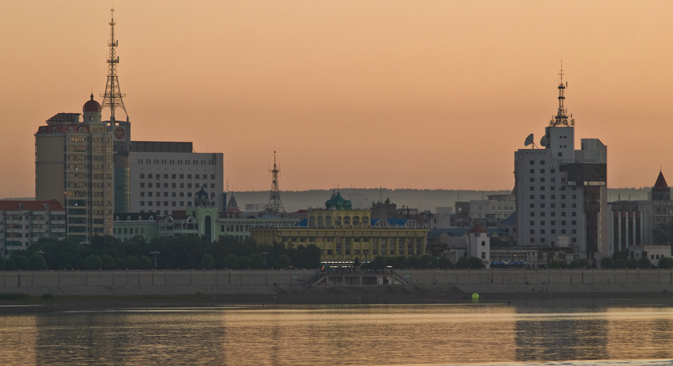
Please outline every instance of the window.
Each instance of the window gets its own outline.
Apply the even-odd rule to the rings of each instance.
[[[145,201],[140,201],[140,206],[145,206]]]
[[[152,188],[153,187],[153,183],[148,183],[148,188]]]
[[[531,200],[536,198],[535,197],[534,195],[530,195],[530,198]]]
[[[573,237],[572,240],[573,243],[577,243],[577,238]]]
[[[550,189],[551,191],[555,191],[556,189],[556,187],[555,186],[551,186]]]
[[[540,229],[540,234],[545,234],[545,230],[543,228],[541,231]]]
[[[544,221],[540,221],[540,225],[544,225],[547,223]],[[553,225],[553,220],[552,223]]]
[[[558,157],[562,157],[562,152],[558,152]]]
[[[566,229],[561,229],[561,234],[566,234]]]
[[[530,165],[534,165],[534,161],[532,159],[530,162]]]
[[[140,185],[141,188],[144,188],[145,187],[145,183],[141,182]]]
[[[153,192],[149,191],[151,192],[148,192],[148,197],[153,197]]]
[[[572,212],[571,215],[571,216],[575,217],[576,216],[576,212]]]
[[[556,196],[555,195],[551,195],[551,199],[554,200],[556,199]]]
[[[168,174],[164,174],[164,179],[168,179]]]
[[[171,192],[171,197],[176,197],[176,192]]]
[[[187,179],[192,179],[192,175],[190,174],[188,174],[187,177]]]
[[[180,174],[179,177],[180,179],[184,179],[184,174]]]
[[[145,178],[145,174],[140,174],[140,178],[143,179]]]
[[[543,160],[541,160],[540,163],[540,165],[545,165],[545,161]]]
[[[213,174],[211,174],[210,179],[214,180],[215,179],[215,175]]]
[[[555,182],[555,177],[551,177],[550,180],[551,182]]]
[[[185,184],[184,183],[180,183],[180,188],[184,188]]]
[[[172,174],[172,179],[176,179],[176,174]]]
[[[545,178],[540,178],[540,182],[545,182]]]
[[[577,197],[577,196],[573,194],[572,197],[572,199],[576,199]]]
[[[566,204],[565,203],[561,203],[561,208],[566,208]]]
[[[556,230],[555,229],[551,229],[550,232],[552,234],[556,234]]]
[[[561,221],[561,225],[565,226],[566,225],[566,221]]]
[[[187,197],[192,197],[192,193],[190,192],[188,192],[187,195]]]
[[[143,191],[140,192],[140,197],[144,197],[145,196],[145,192]]]
[[[168,192],[164,192],[163,196],[166,197],[168,197]]]
[[[214,189],[215,188],[215,184],[213,183],[210,184],[211,187],[209,188]]]
[[[153,174],[148,174],[148,178],[151,179],[153,176]]]
[[[540,215],[542,217],[546,216],[545,215],[545,212],[541,212]]]
[[[576,225],[577,224],[576,221],[572,221],[571,223],[572,225]]]
[[[566,216],[566,212],[561,212],[561,216],[564,217]]]
[[[530,186],[530,191],[534,191],[534,186]]]
[[[535,221],[530,221],[530,225],[533,226],[535,225]]]
[[[192,183],[188,183],[187,186],[187,188],[192,188]]]
[[[550,170],[553,175],[555,173],[555,169],[552,169]]]
[[[171,188],[176,188],[176,183],[172,183]]]
[[[544,191],[545,189],[545,187],[544,186],[540,186],[540,191]]]
[[[199,174],[195,174],[194,179],[199,179]]]
[[[530,217],[535,217],[535,212],[530,212]]]
[[[566,199],[566,195],[561,195],[561,199]]]
[[[535,182],[535,178],[532,178],[531,176],[530,181],[531,182]]]
[[[531,203],[530,206],[530,208],[535,208],[535,204],[533,203]]]
[[[543,203],[541,203],[540,206],[540,208],[545,208],[545,204]]]
[[[531,229],[530,232],[530,234],[535,234],[535,230],[533,229]]]
[[[530,238],[530,243],[535,243],[535,239],[534,238]]]
[[[545,195],[541,195],[540,198],[540,199],[544,200],[545,199]]]

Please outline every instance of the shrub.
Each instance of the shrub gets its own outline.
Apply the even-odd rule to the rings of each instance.
[[[139,265],[139,259],[134,256],[127,256],[126,259],[126,263],[128,268],[134,270],[132,269],[137,269]]]
[[[457,261],[456,265],[456,269],[468,269],[470,265],[469,259],[466,257],[460,257]]]
[[[109,255],[106,254],[101,257],[102,263],[102,268],[105,269],[112,269],[114,268],[114,264],[115,262],[113,257]]]
[[[96,270],[101,268],[102,266],[102,261],[100,257],[96,255],[89,255],[84,261],[84,265],[86,269],[91,270]]]
[[[250,256],[250,268],[256,269],[260,269],[265,267],[265,262],[261,255],[255,253]]]
[[[626,262],[627,268],[632,269],[636,269],[638,266],[638,260],[634,259],[628,259]]]
[[[608,269],[615,268],[615,261],[610,257],[603,257],[601,261],[601,268]]]
[[[213,256],[210,254],[205,254],[202,259],[201,262],[202,266],[206,269],[210,269],[214,268],[215,264],[215,260]]]
[[[580,268],[586,268],[584,269],[591,268],[592,264],[591,263],[588,259],[585,258],[580,260],[579,263]]]
[[[658,263],[658,267],[664,269],[669,269],[673,267],[673,259],[670,257],[663,257],[661,258],[660,258]]]
[[[0,293],[0,301],[17,300],[25,300],[30,298],[30,295],[25,293],[18,293],[14,292],[16,293]]]
[[[150,258],[146,256],[140,256],[139,261],[139,268],[142,269],[149,269],[152,267],[152,263]]]
[[[581,267],[580,265],[580,261],[576,260],[572,260],[568,266],[568,267],[572,269],[577,269]]]
[[[25,256],[21,255],[18,255],[14,256],[14,261],[17,269],[23,270],[27,270],[28,268],[28,260]]]
[[[277,258],[275,264],[274,262],[274,267],[277,268],[287,268],[292,264],[291,259],[287,254],[282,254]]]
[[[54,299],[54,297],[53,295],[49,293],[46,293],[41,295],[41,299],[45,301],[49,301]]]
[[[645,269],[647,269],[651,267],[652,265],[650,259],[649,259],[645,257],[643,258],[641,258],[638,262],[638,268]]]
[[[17,268],[17,267],[13,259],[11,258],[9,258],[4,261],[4,265],[3,269],[8,270],[16,270]]]
[[[250,268],[250,264],[251,262],[249,257],[245,256],[242,256],[238,258],[239,262],[238,267],[241,269],[248,269]]]
[[[471,257],[467,260],[469,260],[469,265],[470,269],[480,269],[484,268],[483,261],[479,258],[475,257]]]
[[[239,260],[238,259],[235,255],[231,254],[224,258],[223,263],[224,268],[233,269],[234,269],[238,268],[239,264]]]
[[[128,269],[127,264],[125,260],[121,258],[117,258],[115,261],[115,268],[118,269]]]
[[[29,257],[29,268],[32,270],[42,270],[46,269],[47,265],[46,266],[46,261],[43,256],[37,253],[35,253]]]
[[[627,265],[626,260],[622,259],[623,258],[619,258],[615,260],[615,267],[613,268],[618,268],[622,269],[627,268]]]

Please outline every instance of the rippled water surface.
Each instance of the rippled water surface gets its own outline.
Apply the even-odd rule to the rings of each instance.
[[[377,305],[360,306],[285,307],[281,308],[239,307],[210,309],[145,309],[102,312],[68,312],[41,314],[0,316],[0,365],[62,365],[66,364],[101,365],[443,365],[452,364],[637,365],[673,365],[673,307],[541,308],[483,305]]]

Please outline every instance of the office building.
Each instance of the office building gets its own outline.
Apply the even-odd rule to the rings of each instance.
[[[66,237],[66,217],[65,212],[61,204],[57,201],[23,201],[8,200],[4,201],[0,201],[0,248],[2,248],[2,254],[6,256],[15,250],[24,250],[36,242],[41,238],[52,237],[61,239]]]

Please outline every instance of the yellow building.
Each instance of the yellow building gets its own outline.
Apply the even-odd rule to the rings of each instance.
[[[371,210],[352,210],[350,201],[344,199],[338,193],[326,202],[326,209],[309,210],[306,218],[297,225],[292,227],[256,228],[250,230],[252,238],[260,245],[271,245],[275,243],[282,243],[287,247],[307,246],[313,244],[320,248],[322,253],[322,262],[326,264],[352,264],[357,257],[362,262],[367,262],[378,256],[390,257],[397,256],[420,256],[425,254],[428,229],[411,219],[371,219]]]
[[[81,242],[88,242],[93,235],[113,235],[113,221],[114,199],[113,143],[112,134],[106,129],[106,123],[101,121],[101,105],[92,98],[84,104],[82,122],[78,113],[59,113],[48,120],[46,126],[39,127],[36,135],[36,199],[41,201],[58,200],[67,212],[67,236]]]

